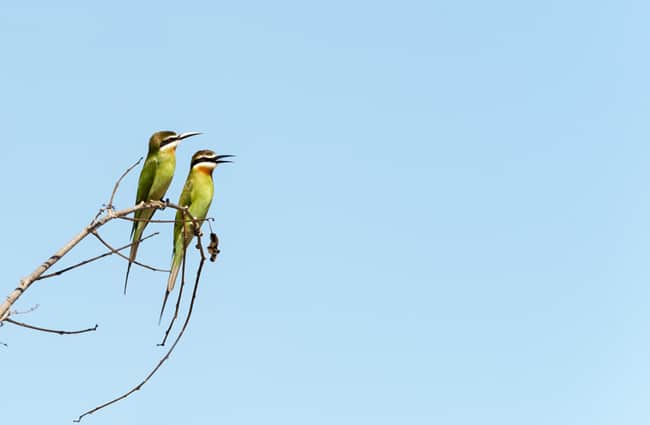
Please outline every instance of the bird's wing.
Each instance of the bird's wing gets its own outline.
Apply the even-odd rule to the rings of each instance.
[[[148,196],[154,180],[158,163],[157,157],[148,157],[145,161],[139,178],[136,199],[136,205],[144,201],[148,200]],[[134,213],[134,217],[138,219],[142,218],[143,212],[148,210],[139,210]],[[132,228],[131,235],[133,235],[138,224],[138,221],[134,221]]]
[[[188,178],[186,181],[179,200],[179,206],[185,206],[190,207],[191,205],[192,179]],[[177,211],[175,220],[174,229],[174,241],[179,237],[183,238],[182,231],[183,233],[184,216],[181,211]],[[176,248],[176,243],[174,243],[173,252],[172,256],[175,254]],[[186,232],[191,229],[186,228]]]
[[[138,187],[136,199],[136,204],[148,200],[148,195],[150,191],[153,184],[156,171],[158,165],[158,161],[155,157],[151,157],[146,159],[141,173],[139,179],[138,183]]]

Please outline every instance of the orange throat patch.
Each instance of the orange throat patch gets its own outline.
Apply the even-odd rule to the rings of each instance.
[[[200,163],[192,167],[197,171],[203,173],[207,175],[212,175],[213,171],[215,167],[215,164],[207,163]]]

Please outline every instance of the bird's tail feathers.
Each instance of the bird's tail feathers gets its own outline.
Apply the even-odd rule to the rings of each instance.
[[[170,292],[167,290],[166,290],[163,301],[161,311],[160,310],[159,322],[158,324],[160,325],[165,308],[166,303]]]
[[[171,292],[175,286],[175,282],[177,278],[179,273],[182,260],[182,256],[181,258],[174,258],[174,259],[168,280],[167,287],[167,292]]]
[[[175,285],[175,282],[177,278],[181,268],[182,256],[177,256],[175,255],[172,262],[172,267],[169,276],[166,290],[161,310],[160,315],[159,322],[160,324],[165,307],[169,294],[171,293]]]
[[[144,229],[136,231],[133,240],[130,251],[129,259],[124,285],[124,294],[126,294],[128,284],[128,280],[130,271],[132,264],[136,257],[140,241],[140,237]]]
[[[128,282],[129,275],[132,264],[133,263],[129,262],[127,268],[126,275],[125,279],[124,286],[123,294],[126,295]]]

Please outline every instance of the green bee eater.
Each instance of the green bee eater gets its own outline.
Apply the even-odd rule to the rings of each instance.
[[[199,220],[199,228],[207,215],[213,196],[214,188],[212,174],[218,164],[232,162],[224,159],[234,155],[218,155],[210,150],[200,150],[193,155],[191,162],[190,170],[180,197],[178,205],[182,207],[188,207],[189,214]],[[161,310],[160,319],[162,317],[169,294],[173,290],[184,256],[185,250],[197,232],[193,222],[185,218],[182,211],[176,212],[173,236],[173,251],[171,269]]]
[[[160,131],[153,134],[149,140],[148,153],[139,177],[136,200],[136,205],[144,201],[161,200],[164,196],[171,183],[175,171],[176,159],[176,148],[183,139],[200,134],[200,132],[190,132],[179,134],[172,131]],[[124,285],[125,295],[131,266],[136,257],[140,239],[149,221],[153,215],[156,209],[142,209],[134,213],[135,220],[131,231],[132,242]]]

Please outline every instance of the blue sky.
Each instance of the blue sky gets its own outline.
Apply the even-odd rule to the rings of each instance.
[[[146,152],[147,138],[155,130],[204,131],[179,147],[177,173],[168,195],[177,200],[193,151],[206,148],[237,156],[237,163],[216,169],[212,214],[223,248],[218,262],[207,265],[189,330],[167,364],[142,390],[121,403],[84,419],[86,424],[397,424],[647,424],[650,389],[650,183],[647,114],[650,109],[648,5],[639,1],[336,2],[112,2],[108,5],[67,2],[4,2],[0,9],[2,148],[0,163],[6,243],[2,245],[5,293],[89,222],[124,169]],[[53,328],[75,329],[100,324],[97,333],[67,337],[39,334],[9,325],[0,328],[0,373],[3,377],[2,418],[6,423],[64,423],[137,384],[162,355],[157,317],[167,276],[133,268],[128,296],[121,295],[125,262],[113,257],[35,286],[15,305],[18,310],[39,309],[18,319]],[[161,235],[141,247],[140,259],[163,268],[170,262],[171,227],[158,224]],[[128,242],[129,224],[108,224],[102,234],[117,246]],[[120,208],[133,204],[137,172],[126,178],[116,200]],[[64,264],[104,252],[97,241],[87,239]]]

